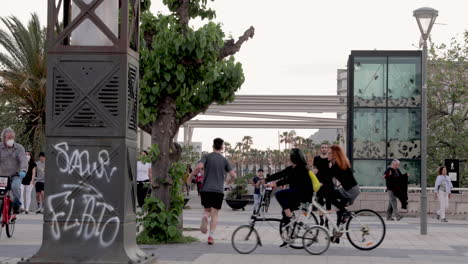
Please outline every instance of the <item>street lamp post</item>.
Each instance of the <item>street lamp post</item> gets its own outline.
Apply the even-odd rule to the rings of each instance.
[[[419,28],[421,33],[421,40],[420,46],[422,45],[423,49],[422,68],[422,89],[421,93],[422,105],[421,116],[422,114],[421,129],[421,193],[420,228],[421,235],[427,235],[427,189],[426,191],[427,183],[427,52],[427,40],[430,34],[431,30],[438,15],[438,11],[432,8],[424,7],[414,10],[413,15],[416,19]]]
[[[148,256],[136,245],[136,166],[138,114],[138,63],[140,0],[48,0],[47,57],[46,153],[47,159],[45,168],[47,181],[45,192],[42,245],[37,254],[21,263],[154,263],[154,258]]]

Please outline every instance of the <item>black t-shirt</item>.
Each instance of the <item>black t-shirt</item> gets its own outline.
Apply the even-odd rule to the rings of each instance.
[[[329,162],[327,158],[323,158],[320,156],[315,156],[313,162],[314,166],[316,167],[318,171],[317,176],[319,180],[324,186],[325,187],[329,187],[333,185],[332,178],[330,174],[330,171]]]
[[[254,184],[258,183],[260,180],[261,179],[257,176],[256,175],[253,179]],[[254,190],[254,194],[260,194],[260,189],[259,187],[255,187]]]
[[[32,177],[32,172],[35,167],[36,167],[36,163],[34,162],[29,162],[28,166],[28,170],[26,174],[25,178],[23,178],[22,183],[24,185],[29,185],[31,183]]]

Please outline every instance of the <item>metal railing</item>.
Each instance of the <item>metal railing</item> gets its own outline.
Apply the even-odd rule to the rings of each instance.
[[[387,188],[384,186],[359,186],[361,190],[380,190],[385,191]],[[453,188],[452,191],[468,192],[468,188]],[[408,191],[421,191],[421,187],[408,187]],[[426,190],[429,191],[434,191],[434,187],[427,187]]]

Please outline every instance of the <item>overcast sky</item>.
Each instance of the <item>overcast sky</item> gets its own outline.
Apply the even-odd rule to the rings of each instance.
[[[461,36],[464,29],[468,29],[468,0],[394,0],[390,1],[370,0],[330,0],[326,1],[296,0],[218,0],[210,5],[217,11],[217,21],[223,22],[223,30],[236,38],[252,25],[256,29],[254,38],[245,43],[235,58],[243,64],[246,80],[238,94],[280,94],[311,95],[336,94],[336,69],[345,67],[350,50],[414,50],[419,41],[419,31],[412,15],[412,10],[425,6],[433,7],[439,11],[439,16],[433,29],[431,35],[435,43],[447,42],[457,34]],[[203,141],[203,150],[209,150],[213,138],[219,136],[234,144],[242,139],[244,135],[253,136],[254,147],[264,149],[268,147],[277,148],[277,130],[221,129],[195,129],[193,141]],[[37,12],[45,26],[46,20],[46,0],[24,0],[10,1],[2,0],[0,16],[15,15],[25,21],[30,17],[29,13]],[[162,5],[162,1],[152,0],[152,12],[165,11]],[[295,130],[299,135],[307,137],[315,130]]]

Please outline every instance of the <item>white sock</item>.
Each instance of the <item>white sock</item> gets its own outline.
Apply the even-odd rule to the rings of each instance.
[[[213,237],[214,236],[214,232],[210,231],[209,233],[209,237]]]

